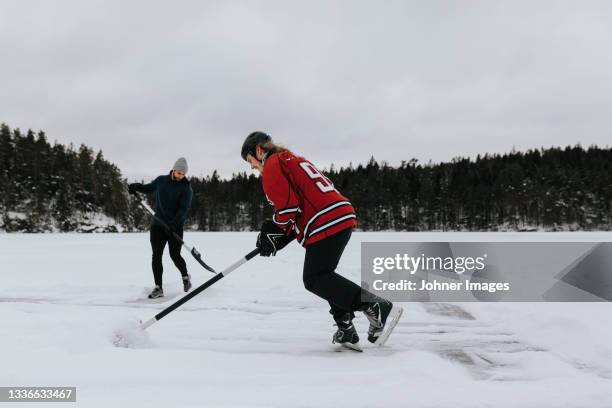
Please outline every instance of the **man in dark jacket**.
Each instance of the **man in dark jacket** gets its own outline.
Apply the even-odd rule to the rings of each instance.
[[[193,192],[189,182],[186,177],[188,167],[186,159],[181,157],[176,162],[168,175],[161,175],[149,184],[133,183],[128,186],[128,191],[132,194],[139,192],[156,194],[156,216],[162,219],[169,226],[169,231],[154,218],[151,225],[150,238],[153,253],[152,258],[152,266],[155,284],[155,288],[148,297],[152,299],[163,297],[162,278],[163,271],[162,258],[163,252],[168,242],[170,254],[172,260],[181,273],[185,292],[189,291],[191,284],[185,261],[180,254],[181,248],[181,243],[173,237],[173,231],[182,238],[184,224],[193,196]]]

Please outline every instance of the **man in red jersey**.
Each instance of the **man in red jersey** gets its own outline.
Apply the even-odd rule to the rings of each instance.
[[[338,327],[332,341],[356,350],[360,350],[358,335],[352,322],[355,311],[362,311],[369,320],[368,341],[383,346],[403,312],[401,308],[364,290],[358,285],[334,272],[356,224],[356,214],[349,200],[336,190],[332,182],[307,160],[274,143],[270,136],[262,132],[253,132],[246,138],[241,151],[242,158],[261,174],[264,192],[268,200],[275,210],[272,220],[264,221],[256,243],[262,256],[272,256],[295,238],[306,250],[303,274],[304,285],[306,289],[329,302],[332,315]]]

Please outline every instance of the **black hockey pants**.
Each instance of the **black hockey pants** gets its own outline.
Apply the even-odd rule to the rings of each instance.
[[[350,239],[353,229],[349,228],[312,244],[306,247],[303,275],[304,286],[307,290],[328,301],[331,308],[330,313],[337,319],[349,312],[353,318],[353,312],[359,307],[361,290],[360,286],[338,274],[335,271],[345,247]]]
[[[164,227],[157,225],[152,225],[150,232],[150,240],[153,253],[152,256],[152,268],[156,287],[157,286],[162,286],[162,279],[163,271],[162,256],[167,242],[169,247],[170,256],[175,265],[179,270],[182,276],[187,276],[187,269],[185,261],[180,254],[181,248],[181,243],[172,236]],[[180,229],[175,232],[182,238],[184,230]]]

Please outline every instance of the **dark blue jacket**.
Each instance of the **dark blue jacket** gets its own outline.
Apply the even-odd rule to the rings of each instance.
[[[180,182],[173,180],[171,174],[159,176],[149,184],[139,185],[136,190],[146,193],[156,192],[156,215],[168,224],[176,229],[182,228],[186,219],[188,210],[190,208],[193,195],[193,191],[186,176]],[[159,225],[159,223],[153,218],[152,225]]]

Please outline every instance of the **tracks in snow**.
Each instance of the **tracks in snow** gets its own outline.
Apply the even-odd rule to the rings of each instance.
[[[474,316],[457,304],[435,303],[423,303],[424,314],[422,319],[407,319],[399,324],[395,333],[394,347],[406,350],[415,349],[429,351],[444,359],[460,365],[467,369],[474,379],[501,381],[526,380],[521,375],[523,364],[533,359],[542,357],[556,360],[586,374],[592,374],[605,379],[612,379],[612,372],[608,369],[597,367],[561,356],[539,345],[529,343],[515,334],[493,323],[484,323],[477,320]]]
[[[545,357],[570,366],[584,375],[592,375],[605,379],[612,379],[612,370],[560,355],[539,345],[530,343],[505,328],[492,322],[482,322],[458,304],[438,303],[410,303],[405,305],[405,313],[395,330],[390,341],[390,347],[379,349],[372,347],[366,347],[366,355],[389,355],[409,351],[424,351],[433,353],[441,358],[464,367],[475,380],[509,381],[526,380],[521,375],[523,364],[533,359]],[[87,301],[80,299],[55,299],[28,297],[0,297],[0,303],[52,304],[57,305],[93,307],[119,307],[133,309],[161,310],[171,304],[174,298],[160,304],[99,301]],[[245,313],[257,315],[261,317],[278,313],[303,313],[314,310],[309,307],[286,304],[276,305],[244,302],[232,307],[199,306],[192,307],[186,306],[181,310],[192,312],[204,311]],[[260,333],[249,340],[267,343],[272,337]],[[284,352],[289,353],[296,350],[289,344],[283,344]],[[326,355],[325,351],[318,353],[311,347],[310,352],[316,355]],[[207,341],[215,343],[219,340],[214,336]],[[269,348],[262,343],[264,349]]]

